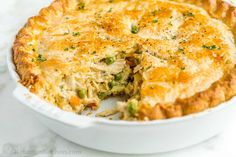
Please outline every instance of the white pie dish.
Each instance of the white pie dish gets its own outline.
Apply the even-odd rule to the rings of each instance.
[[[16,84],[16,88],[13,93],[16,98],[25,106],[31,109],[38,119],[50,129],[61,136],[71,141],[86,147],[109,152],[132,154],[146,154],[172,151],[194,145],[206,140],[220,133],[230,120],[236,110],[236,97],[212,109],[199,113],[178,118],[163,120],[144,122],[112,121],[106,119],[76,115],[73,113],[66,112],[40,99],[35,95],[29,92],[27,88],[18,83],[19,77],[15,71],[15,67],[12,58],[11,51],[7,55],[8,68],[11,76]]]

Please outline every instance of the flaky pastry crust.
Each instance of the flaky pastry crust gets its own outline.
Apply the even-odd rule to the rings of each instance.
[[[50,6],[41,10],[38,16],[30,18],[25,27],[21,29],[16,38],[13,48],[13,59],[16,66],[16,70],[20,77],[20,82],[27,87],[33,92],[40,95],[40,89],[45,82],[45,78],[40,73],[40,68],[37,62],[32,62],[32,58],[37,57],[34,49],[35,41],[40,39],[44,30],[46,30],[53,23],[58,20],[68,12],[68,10],[73,10],[78,4],[78,0],[55,0]],[[158,105],[141,104],[138,113],[136,113],[135,118],[141,120],[151,120],[178,117],[202,111],[216,106],[230,99],[236,95],[236,75],[235,68],[231,68],[220,80],[215,81],[208,89],[197,93],[187,98],[179,98],[173,103],[158,104]],[[173,1],[192,4],[205,9],[209,14],[212,17],[224,22],[230,29],[236,40],[236,8],[230,4],[222,1],[223,0],[171,0]],[[71,104],[75,101],[79,101],[75,98],[73,98]],[[60,64],[61,68],[65,65]]]

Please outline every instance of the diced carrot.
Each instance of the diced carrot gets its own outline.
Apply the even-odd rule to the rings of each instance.
[[[76,96],[72,96],[69,101],[70,105],[74,108],[78,107],[81,103],[80,98]]]

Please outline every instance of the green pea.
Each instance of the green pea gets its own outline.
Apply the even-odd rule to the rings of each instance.
[[[37,58],[37,61],[42,62],[46,61],[47,60],[43,55],[39,54]]]
[[[157,23],[158,21],[158,19],[153,19],[152,21],[153,23]]]
[[[80,36],[80,32],[72,32],[72,34],[74,37],[79,36]]]
[[[105,63],[108,65],[110,65],[114,63],[115,62],[115,58],[113,57],[106,57],[105,59]]]
[[[115,75],[114,78],[115,81],[120,81],[122,78],[122,73],[119,73]]]
[[[85,8],[85,3],[81,3],[83,2],[79,3],[78,7],[81,11],[82,10]]]
[[[116,87],[117,83],[113,81],[111,82],[109,82],[108,85],[111,90],[115,85]]]
[[[77,92],[78,96],[82,99],[84,99],[86,97],[87,91],[88,90],[83,89],[79,89]]]
[[[129,101],[127,108],[128,106],[128,110],[130,114],[135,115],[137,113],[138,109],[138,107],[136,103],[130,102]]]
[[[99,92],[98,94],[98,98],[102,100],[106,98],[107,97],[107,93],[103,92]]]

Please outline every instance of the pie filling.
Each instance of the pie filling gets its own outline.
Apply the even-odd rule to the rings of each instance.
[[[202,95],[198,94],[211,89],[217,91],[219,85],[214,85],[219,81],[227,79],[235,64],[235,57],[236,51],[233,36],[228,27],[221,22],[210,17],[207,12],[200,8],[189,4],[158,0],[154,1],[146,0],[136,0],[130,1],[120,0],[114,1],[99,0],[95,1],[78,1],[72,4],[69,10],[51,20],[41,33],[33,31],[35,39],[27,43],[28,59],[30,63],[31,71],[37,78],[34,83],[28,83],[31,91],[53,104],[67,111],[81,113],[88,108],[97,109],[101,101],[109,97],[118,95],[127,97],[126,101],[117,103],[117,112],[121,113],[121,118],[127,120],[146,120],[163,119],[182,116],[188,114],[202,111],[210,107],[213,102],[209,97],[206,102],[201,103]]]

